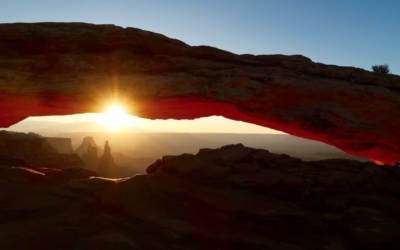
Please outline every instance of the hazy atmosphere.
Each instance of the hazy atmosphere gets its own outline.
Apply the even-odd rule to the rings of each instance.
[[[75,125],[80,124],[80,131],[94,131],[92,130],[107,132],[117,132],[130,131],[135,132],[139,131],[144,132],[164,132],[187,133],[260,133],[264,134],[267,133],[275,134],[284,133],[279,131],[243,122],[231,120],[215,116],[205,118],[201,118],[193,120],[176,120],[172,119],[164,120],[150,120],[128,115],[118,115],[124,122],[121,124],[108,123],[114,118],[107,119],[102,123],[101,114],[78,114],[80,115],[59,116],[31,117],[7,129],[7,130],[14,131],[29,132],[32,128],[32,122],[38,122],[35,124],[50,122],[54,122],[54,125],[62,125],[66,124]]]

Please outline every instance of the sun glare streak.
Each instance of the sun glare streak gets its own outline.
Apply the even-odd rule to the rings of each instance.
[[[135,117],[127,115],[124,109],[121,107],[117,105],[113,105],[108,108],[105,113],[99,114],[97,118],[97,123],[101,124],[102,125],[111,127],[116,128],[127,126],[133,126],[135,123]]]

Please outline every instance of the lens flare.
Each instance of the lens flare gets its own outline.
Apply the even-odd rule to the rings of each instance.
[[[124,109],[120,106],[116,105],[112,105],[107,109],[105,113],[99,114],[97,118],[97,122],[102,125],[107,126],[113,127],[115,128],[127,126],[133,126],[135,123],[135,117],[127,115]]]

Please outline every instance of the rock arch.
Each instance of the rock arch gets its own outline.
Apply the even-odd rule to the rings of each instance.
[[[280,130],[293,135],[324,142],[337,147],[350,154],[366,157],[389,164],[400,160],[400,93],[400,76],[383,75],[352,67],[344,67],[315,63],[301,55],[288,56],[280,55],[239,55],[207,46],[190,46],[180,41],[158,34],[133,28],[123,28],[112,25],[98,25],[79,23],[17,23],[13,24],[0,24],[0,127],[7,127],[30,116],[61,115],[101,111],[108,102],[120,102],[131,108],[130,113],[146,118],[175,119],[191,119],[212,115],[221,115],[231,119],[244,121]]]

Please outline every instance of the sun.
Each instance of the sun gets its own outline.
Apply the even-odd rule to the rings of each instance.
[[[132,116],[127,115],[125,111],[121,106],[117,105],[112,105],[107,109],[105,113],[99,114],[97,118],[97,122],[102,125],[117,128],[119,127],[130,126],[134,125],[135,121],[134,117]]]

